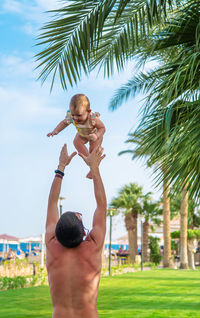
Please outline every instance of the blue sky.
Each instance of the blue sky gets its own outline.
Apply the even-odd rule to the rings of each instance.
[[[1,181],[0,185],[1,199],[1,211],[0,234],[5,233],[22,237],[32,235],[38,235],[44,232],[44,228],[48,195],[58,161],[59,152],[63,144],[67,142],[69,152],[74,151],[73,140],[76,132],[74,127],[70,126],[53,138],[47,138],[46,134],[54,128],[60,120],[64,118],[71,96],[77,93],[84,93],[89,97],[92,110],[101,112],[101,118],[107,129],[103,143],[106,155],[101,167],[101,171],[109,203],[123,185],[133,182],[143,186],[144,192],[152,191],[155,199],[159,197],[159,190],[153,188],[153,178],[150,170],[145,168],[141,162],[133,162],[129,155],[118,156],[119,151],[127,149],[127,145],[124,143],[130,130],[136,127],[139,121],[138,112],[142,104],[140,95],[135,100],[130,100],[120,108],[114,112],[108,110],[109,101],[113,94],[115,89],[128,80],[132,74],[133,64],[128,64],[125,71],[109,79],[105,79],[94,72],[87,78],[83,77],[80,83],[66,92],[62,90],[58,80],[55,84],[54,91],[50,94],[50,78],[42,87],[40,82],[36,80],[38,75],[35,69],[34,55],[37,51],[35,45],[39,29],[48,19],[48,15],[43,12],[56,8],[60,1],[52,0],[1,0],[0,7],[0,32],[1,38],[0,61],[0,95],[1,113],[0,119],[1,149]],[[88,169],[77,155],[66,170],[61,193],[66,199],[63,203],[63,210],[74,210],[83,212],[85,225],[90,228],[95,205],[93,194],[92,182],[85,178]],[[114,220],[113,237],[117,238],[126,233],[123,221],[119,216]]]

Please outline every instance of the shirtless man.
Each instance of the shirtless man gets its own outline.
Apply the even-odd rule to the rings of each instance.
[[[101,268],[101,256],[106,230],[106,197],[104,188],[99,171],[99,164],[104,157],[103,153],[103,149],[100,145],[91,152],[87,157],[81,154],[79,154],[91,169],[94,187],[94,193],[97,206],[93,218],[93,222],[92,229],[86,237],[86,235],[82,221],[82,217],[81,213],[75,212],[65,212],[59,220],[58,203],[62,180],[65,168],[76,154],[75,152],[68,156],[67,147],[65,144],[61,151],[58,168],[50,190],[47,213],[45,243],[46,241],[46,263],[50,290],[53,306],[53,318],[97,318],[98,316],[96,305]],[[85,200],[90,200],[90,194]],[[78,190],[77,192],[77,201],[78,199]]]

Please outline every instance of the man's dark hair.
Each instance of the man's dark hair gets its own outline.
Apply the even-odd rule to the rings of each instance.
[[[70,248],[76,247],[77,246],[83,241],[84,233],[84,229],[82,221],[75,215],[75,212],[66,212],[61,215],[61,216],[57,223],[55,232],[57,240],[64,246]]]

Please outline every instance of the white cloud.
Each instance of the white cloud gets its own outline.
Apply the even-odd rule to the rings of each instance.
[[[57,107],[49,107],[49,103],[48,96],[46,96],[42,89],[40,91],[38,88],[33,91],[27,85],[26,91],[17,89],[7,88],[7,89],[0,87],[0,103],[3,107],[2,113],[4,114],[4,118],[0,117],[1,120],[5,122],[5,115],[7,120],[17,121],[21,119],[26,120],[36,119],[42,116],[48,117],[48,119],[52,118],[61,114],[61,109]]]
[[[33,58],[34,54],[33,52],[23,52],[23,54],[16,51],[11,54],[6,55],[4,54],[0,55],[0,85],[3,87],[12,89],[13,86],[15,91],[16,90],[23,92],[26,86],[26,92],[30,92],[30,96],[36,92],[40,95],[44,96],[46,93],[46,96],[51,97],[51,100],[58,97],[62,98],[65,93],[62,89],[60,83],[57,81],[55,84],[53,91],[50,96],[50,87],[51,85],[50,78],[47,79],[43,86],[41,85],[41,81],[37,80],[40,70],[35,69],[37,65]]]
[[[28,20],[30,21],[30,19],[34,22],[38,22],[41,18],[42,15],[44,17],[43,13],[46,11],[53,10],[61,7],[64,5],[62,1],[56,0],[32,0],[31,2],[28,0],[4,0],[3,5],[2,3],[2,8],[4,12],[12,12],[17,13],[23,16]]]
[[[35,36],[35,31],[36,33],[34,26],[30,23],[28,23],[24,25],[21,29],[23,31],[27,34],[33,36]]]
[[[22,82],[23,78],[29,79],[28,78],[33,80],[34,79],[36,75],[33,71],[35,66],[33,62],[33,53],[27,52],[26,54],[25,52],[22,54],[26,55],[26,58],[21,57],[18,53],[18,52],[8,55],[1,55],[0,58],[0,71],[1,79],[3,79],[3,81],[8,80],[12,82],[16,81],[19,82],[19,78]]]
[[[47,12],[63,6],[64,5],[62,1],[56,0],[31,0],[33,1],[27,0],[3,0],[3,4],[1,5],[0,3],[1,13],[1,14],[12,13],[14,13],[21,16],[24,20],[23,25],[19,24],[17,28],[21,30],[27,34],[36,36],[39,32],[39,30],[44,22],[48,21],[49,14]]]
[[[2,109],[0,119],[0,133],[2,137],[0,141],[0,144],[5,146],[11,144],[11,145],[22,144],[30,140],[34,140],[35,138],[37,127],[40,127],[41,134],[45,135],[56,123],[60,121],[64,114],[63,109],[55,105],[55,99],[46,94],[44,90],[38,88],[33,89],[30,85],[27,85],[25,89],[6,88],[0,87],[0,104]],[[45,130],[45,132],[42,131],[41,128]]]
[[[36,0],[36,2],[38,6],[41,10],[51,10],[59,8],[63,6],[63,2],[58,0]]]
[[[19,65],[20,63],[21,65],[22,60],[23,59],[17,56],[9,55],[11,56],[7,55],[5,57],[4,55],[1,59],[0,63],[6,67],[6,68],[9,67],[15,67]]]
[[[16,0],[4,0],[2,7],[4,11],[9,12],[21,13],[22,12],[23,4],[20,2]]]

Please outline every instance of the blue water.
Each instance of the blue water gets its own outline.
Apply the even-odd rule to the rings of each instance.
[[[114,250],[119,250],[119,249],[122,245],[123,250],[128,250],[129,249],[129,245],[117,244],[111,244],[111,248]],[[105,248],[108,249],[109,248],[109,244],[105,244]]]
[[[20,246],[20,249],[24,252],[29,251],[29,243],[20,243],[19,245],[15,244],[4,244],[4,250],[4,251],[8,251],[9,247],[10,248],[14,251],[17,251],[18,255],[20,253],[19,248]],[[40,247],[40,243],[30,243],[31,245],[31,251],[34,250],[35,245],[36,247]],[[1,242],[0,245],[0,252],[3,252],[3,245]]]
[[[21,253],[20,252],[17,244],[5,244],[4,247],[4,251],[8,251],[9,248],[12,248],[13,251],[17,251],[17,254]],[[129,245],[116,244],[112,244],[111,247],[114,250],[119,250],[119,249],[122,245],[122,248],[127,250],[129,249]],[[25,253],[25,252],[29,251],[29,243],[20,243],[19,246],[21,250]],[[31,243],[31,251],[33,251],[35,246],[40,248],[41,249],[40,243]],[[0,252],[3,252],[3,245],[4,244],[0,243]],[[109,248],[109,244],[105,244],[105,249],[107,249]]]

